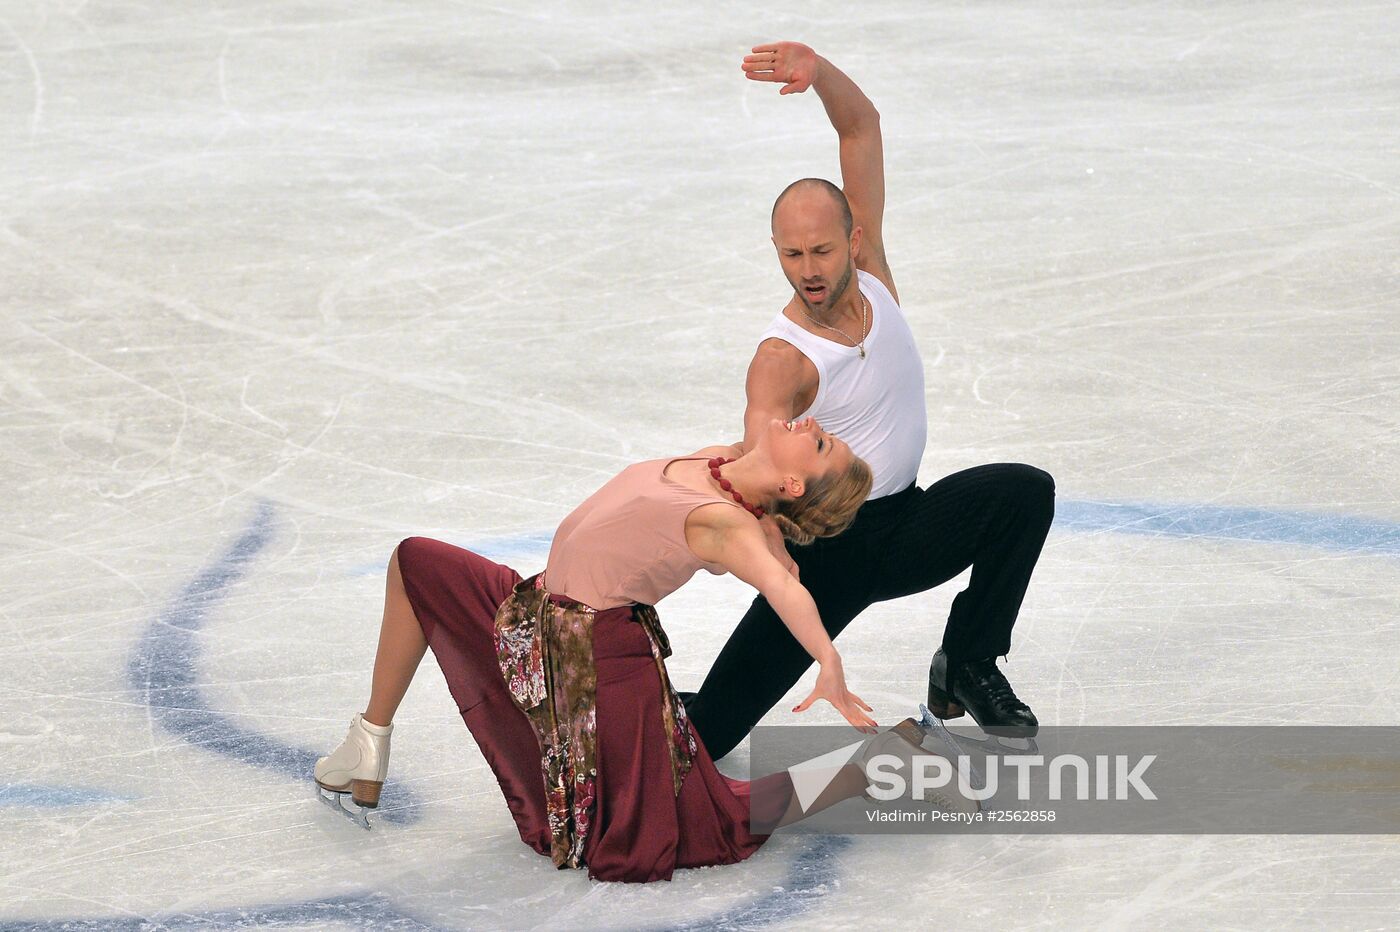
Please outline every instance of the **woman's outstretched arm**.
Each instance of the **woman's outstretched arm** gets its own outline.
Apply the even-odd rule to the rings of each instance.
[[[757,521],[746,512],[718,503],[712,506],[702,506],[692,513],[698,520],[687,524],[687,542],[701,559],[721,565],[730,573],[751,585],[763,595],[798,642],[821,667],[815,688],[793,711],[804,711],[819,699],[827,699],[853,726],[870,730],[877,724],[866,714],[872,708],[846,687],[841,659],[821,621],[815,602],[806,588],[781,565],[771,552]]]

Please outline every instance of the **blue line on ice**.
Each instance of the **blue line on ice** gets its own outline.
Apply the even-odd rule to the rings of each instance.
[[[1169,538],[1208,539],[1267,543],[1306,547],[1358,555],[1400,555],[1400,523],[1347,514],[1176,503],[1080,500],[1057,501],[1053,532],[1108,532]],[[522,573],[533,572],[545,561],[552,538],[552,531],[535,531],[472,539],[456,534],[453,541],[493,560],[515,566]],[[349,575],[382,575],[388,566],[388,548],[382,561],[351,566]]]
[[[205,911],[183,910],[177,914],[70,919],[16,920],[0,922],[0,932],[147,932],[154,929],[166,930],[223,928],[302,927],[315,928],[333,925],[337,928],[360,929],[378,929],[389,928],[430,932],[450,928],[431,923],[401,910],[381,894],[342,896],[311,902],[238,906]]]
[[[215,710],[203,690],[198,670],[202,651],[200,632],[209,616],[220,606],[229,588],[247,575],[254,560],[270,542],[274,531],[274,509],[270,502],[260,501],[248,526],[231,545],[188,583],[140,638],[128,668],[129,682],[158,724],[196,747],[223,755],[249,765],[278,773],[306,785],[308,800],[313,802],[311,776],[317,754],[250,730],[225,713]],[[378,821],[414,822],[418,817],[415,805],[406,789],[386,782]]]
[[[1348,514],[1175,503],[1090,501],[1057,502],[1054,531],[1101,531],[1176,538],[1201,538],[1291,545],[1359,555],[1400,555],[1400,523]]]
[[[53,808],[113,803],[130,801],[133,797],[82,786],[15,783],[0,784],[0,807]]]

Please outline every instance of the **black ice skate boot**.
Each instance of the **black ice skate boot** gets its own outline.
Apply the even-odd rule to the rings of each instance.
[[[928,708],[940,719],[958,718],[968,711],[980,727],[988,734],[1007,737],[1032,737],[1038,732],[1038,721],[1029,707],[1017,697],[1005,677],[996,666],[995,657],[972,660],[950,660],[941,647],[933,657],[929,675]]]

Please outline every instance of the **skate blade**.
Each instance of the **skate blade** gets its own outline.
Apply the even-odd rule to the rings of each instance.
[[[1024,737],[1004,736],[988,733],[973,722],[959,726],[955,733],[945,722],[932,713],[928,707],[921,703],[919,724],[929,733],[960,750],[969,745],[987,753],[1000,754],[1010,752],[1035,754],[1039,753],[1036,737]]]
[[[313,782],[314,789],[319,800],[366,830],[370,830],[371,826],[368,819],[368,809],[355,803],[352,798],[349,790],[339,791],[330,789]],[[353,810],[345,805],[345,800],[349,800]]]
[[[940,719],[927,706],[920,704],[920,718],[908,718],[891,730],[918,749],[923,754],[936,756],[966,772],[965,778],[970,786],[980,791],[986,785],[981,773],[971,758]],[[948,812],[974,813],[982,811],[982,802],[951,789],[946,793],[934,793],[919,797],[923,802],[932,803],[938,808]]]

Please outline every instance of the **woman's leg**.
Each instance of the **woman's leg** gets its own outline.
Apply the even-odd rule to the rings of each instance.
[[[800,804],[795,791],[790,794],[787,807],[777,822],[777,828],[798,822],[844,800],[865,795],[868,785],[868,778],[862,768],[849,763],[840,769],[837,774],[821,792],[811,805],[804,808]],[[786,773],[775,775],[787,779]]]
[[[515,706],[498,662],[494,639],[496,613],[522,578],[513,570],[461,547],[424,537],[408,537],[399,544],[390,578],[383,639],[378,660],[370,712],[380,713],[380,701],[391,710],[401,698],[423,654],[425,637],[452,697],[479,748],[497,778],[524,842],[546,855],[552,849],[539,744],[528,718]],[[400,589],[411,605],[399,613],[392,609],[401,603]]]
[[[790,771],[778,771],[750,784],[751,811],[764,823],[780,827],[800,821],[846,799],[866,795],[870,788],[869,767],[878,762],[903,761],[906,768],[911,770],[928,762],[922,758],[936,757],[950,769],[955,765],[946,755],[922,747],[926,729],[910,718],[868,740],[858,752],[858,760],[840,767],[815,799],[805,807],[800,804]],[[928,799],[952,811],[975,812],[980,809],[976,801],[968,800],[951,790],[947,793],[934,793]],[[773,813],[780,813],[774,822]]]
[[[390,725],[429,645],[405,591],[398,561],[397,546],[391,556],[387,573],[383,617],[372,678],[371,695],[363,717],[369,723],[381,726]]]

